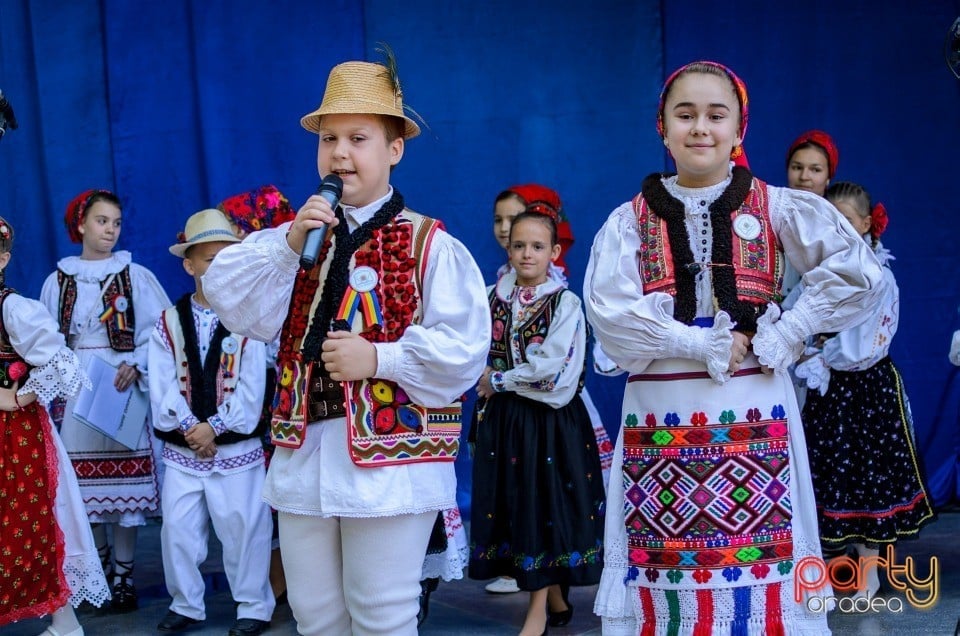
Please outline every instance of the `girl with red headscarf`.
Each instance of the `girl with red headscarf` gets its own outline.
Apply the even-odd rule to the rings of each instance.
[[[802,134],[790,144],[787,154],[786,161],[788,184],[790,188],[805,190],[822,196],[836,173],[839,157],[838,148],[830,135],[820,130],[811,130]]]
[[[881,268],[869,249],[824,199],[809,193],[766,185],[746,168],[743,142],[747,127],[748,101],[745,85],[729,68],[714,62],[694,62],[672,73],[661,90],[656,129],[676,164],[676,174],[654,173],[644,179],[641,192],[614,210],[594,240],[584,288],[585,313],[606,353],[629,373],[606,508],[605,565],[594,609],[604,620],[604,634],[666,634],[827,635],[825,598],[833,595],[829,585],[794,600],[794,580],[812,573],[802,559],[820,557],[816,512],[798,405],[787,371],[811,334],[847,328],[880,297]],[[789,312],[778,307],[784,257],[797,266],[809,287]]]
[[[114,250],[121,233],[122,209],[118,196],[107,190],[93,189],[81,193],[67,204],[64,221],[70,240],[81,245],[81,254],[62,258],[46,280],[41,291],[41,301],[58,321],[60,331],[85,366],[95,356],[118,369],[111,382],[118,391],[133,390],[147,392],[146,366],[149,337],[162,311],[171,304],[156,277],[147,269],[133,262],[129,251]],[[104,568],[113,587],[111,611],[118,613],[133,611],[139,606],[133,575],[137,528],[146,524],[147,517],[159,516],[159,445],[154,441],[149,410],[137,448],[131,449],[73,418],[73,402],[60,403],[53,414],[61,422],[60,432],[77,475],[89,519]],[[108,540],[107,524],[113,524],[113,558]]]

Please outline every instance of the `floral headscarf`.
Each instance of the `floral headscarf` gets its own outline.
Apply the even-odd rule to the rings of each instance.
[[[247,234],[263,229],[276,227],[295,218],[297,212],[291,207],[287,198],[273,185],[263,185],[254,190],[235,195],[224,199],[217,207],[243,232]]]
[[[748,117],[748,96],[745,84],[731,69],[719,63],[711,61],[696,61],[683,66],[672,73],[665,82],[660,94],[657,115],[657,130],[661,138],[665,137],[664,113],[666,97],[673,82],[681,75],[691,70],[691,67],[708,66],[721,70],[731,81],[740,106],[740,116],[738,136],[741,140],[741,145],[734,147],[731,153],[731,157],[737,165],[748,166],[742,143],[747,129]]]

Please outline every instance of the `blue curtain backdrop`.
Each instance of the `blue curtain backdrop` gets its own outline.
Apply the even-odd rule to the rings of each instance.
[[[121,247],[156,273],[173,298],[189,290],[190,280],[166,249],[191,213],[258,184],[275,183],[297,206],[316,188],[316,137],[299,128],[299,117],[318,104],[331,65],[350,59],[378,60],[377,42],[386,41],[396,51],[406,100],[430,125],[410,144],[393,180],[414,209],[445,219],[448,229],[471,249],[489,281],[504,257],[491,236],[492,199],[512,183],[539,181],[560,191],[577,239],[569,259],[573,288],[579,292],[591,240],[611,209],[636,193],[645,174],[670,167],[653,127],[657,95],[666,72],[696,58],[716,59],[736,69],[751,90],[751,119],[746,145],[754,172],[774,185],[784,184],[784,149],[800,131],[819,126],[835,136],[842,151],[838,178],[859,181],[888,206],[892,222],[884,241],[899,259],[893,264],[901,290],[901,327],[892,352],[903,373],[916,421],[917,437],[938,503],[956,496],[958,386],[946,356],[960,298],[955,242],[957,205],[952,175],[960,142],[960,83],[943,64],[944,34],[960,12],[958,0],[892,4],[881,13],[873,2],[812,0],[800,6],[754,1],[735,4],[736,12],[720,12],[715,3],[600,0],[589,5],[496,0],[476,5],[421,0],[401,4],[387,1],[123,0],[0,0],[0,87],[15,107],[21,126],[0,142],[0,213],[13,223],[18,238],[7,281],[34,298],[59,257],[79,252],[66,238],[61,219],[66,202],[83,189],[100,186],[117,191],[126,205]],[[617,431],[622,381],[589,375],[587,383],[612,435]],[[462,505],[469,507],[469,457],[458,459]]]

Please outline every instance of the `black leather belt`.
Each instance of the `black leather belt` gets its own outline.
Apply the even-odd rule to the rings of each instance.
[[[341,383],[333,380],[323,371],[321,364],[315,364],[307,391],[307,400],[308,422],[312,422],[345,416],[344,391]]]

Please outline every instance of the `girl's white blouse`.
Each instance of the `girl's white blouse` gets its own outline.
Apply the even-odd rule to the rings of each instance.
[[[838,331],[859,320],[862,312],[878,303],[884,291],[882,270],[872,251],[833,206],[820,197],[806,192],[767,186],[770,219],[787,259],[801,274],[805,289],[791,310],[781,313],[774,305],[759,321],[752,345],[761,362],[782,372],[798,357],[808,336],[821,332]],[[585,278],[584,297],[587,317],[607,355],[621,367],[633,373],[642,372],[653,359],[681,357],[703,361],[717,382],[725,381],[732,340],[728,315],[714,307],[710,267],[704,268],[696,279],[697,317],[716,317],[714,329],[685,325],[673,319],[674,298],[666,293],[644,294],[639,272],[640,239],[632,201],[615,208],[595,238]],[[663,180],[668,192],[684,204],[690,245],[697,262],[709,262],[712,233],[708,208],[730,182],[730,178],[711,187],[692,189],[677,185],[675,176]]]

